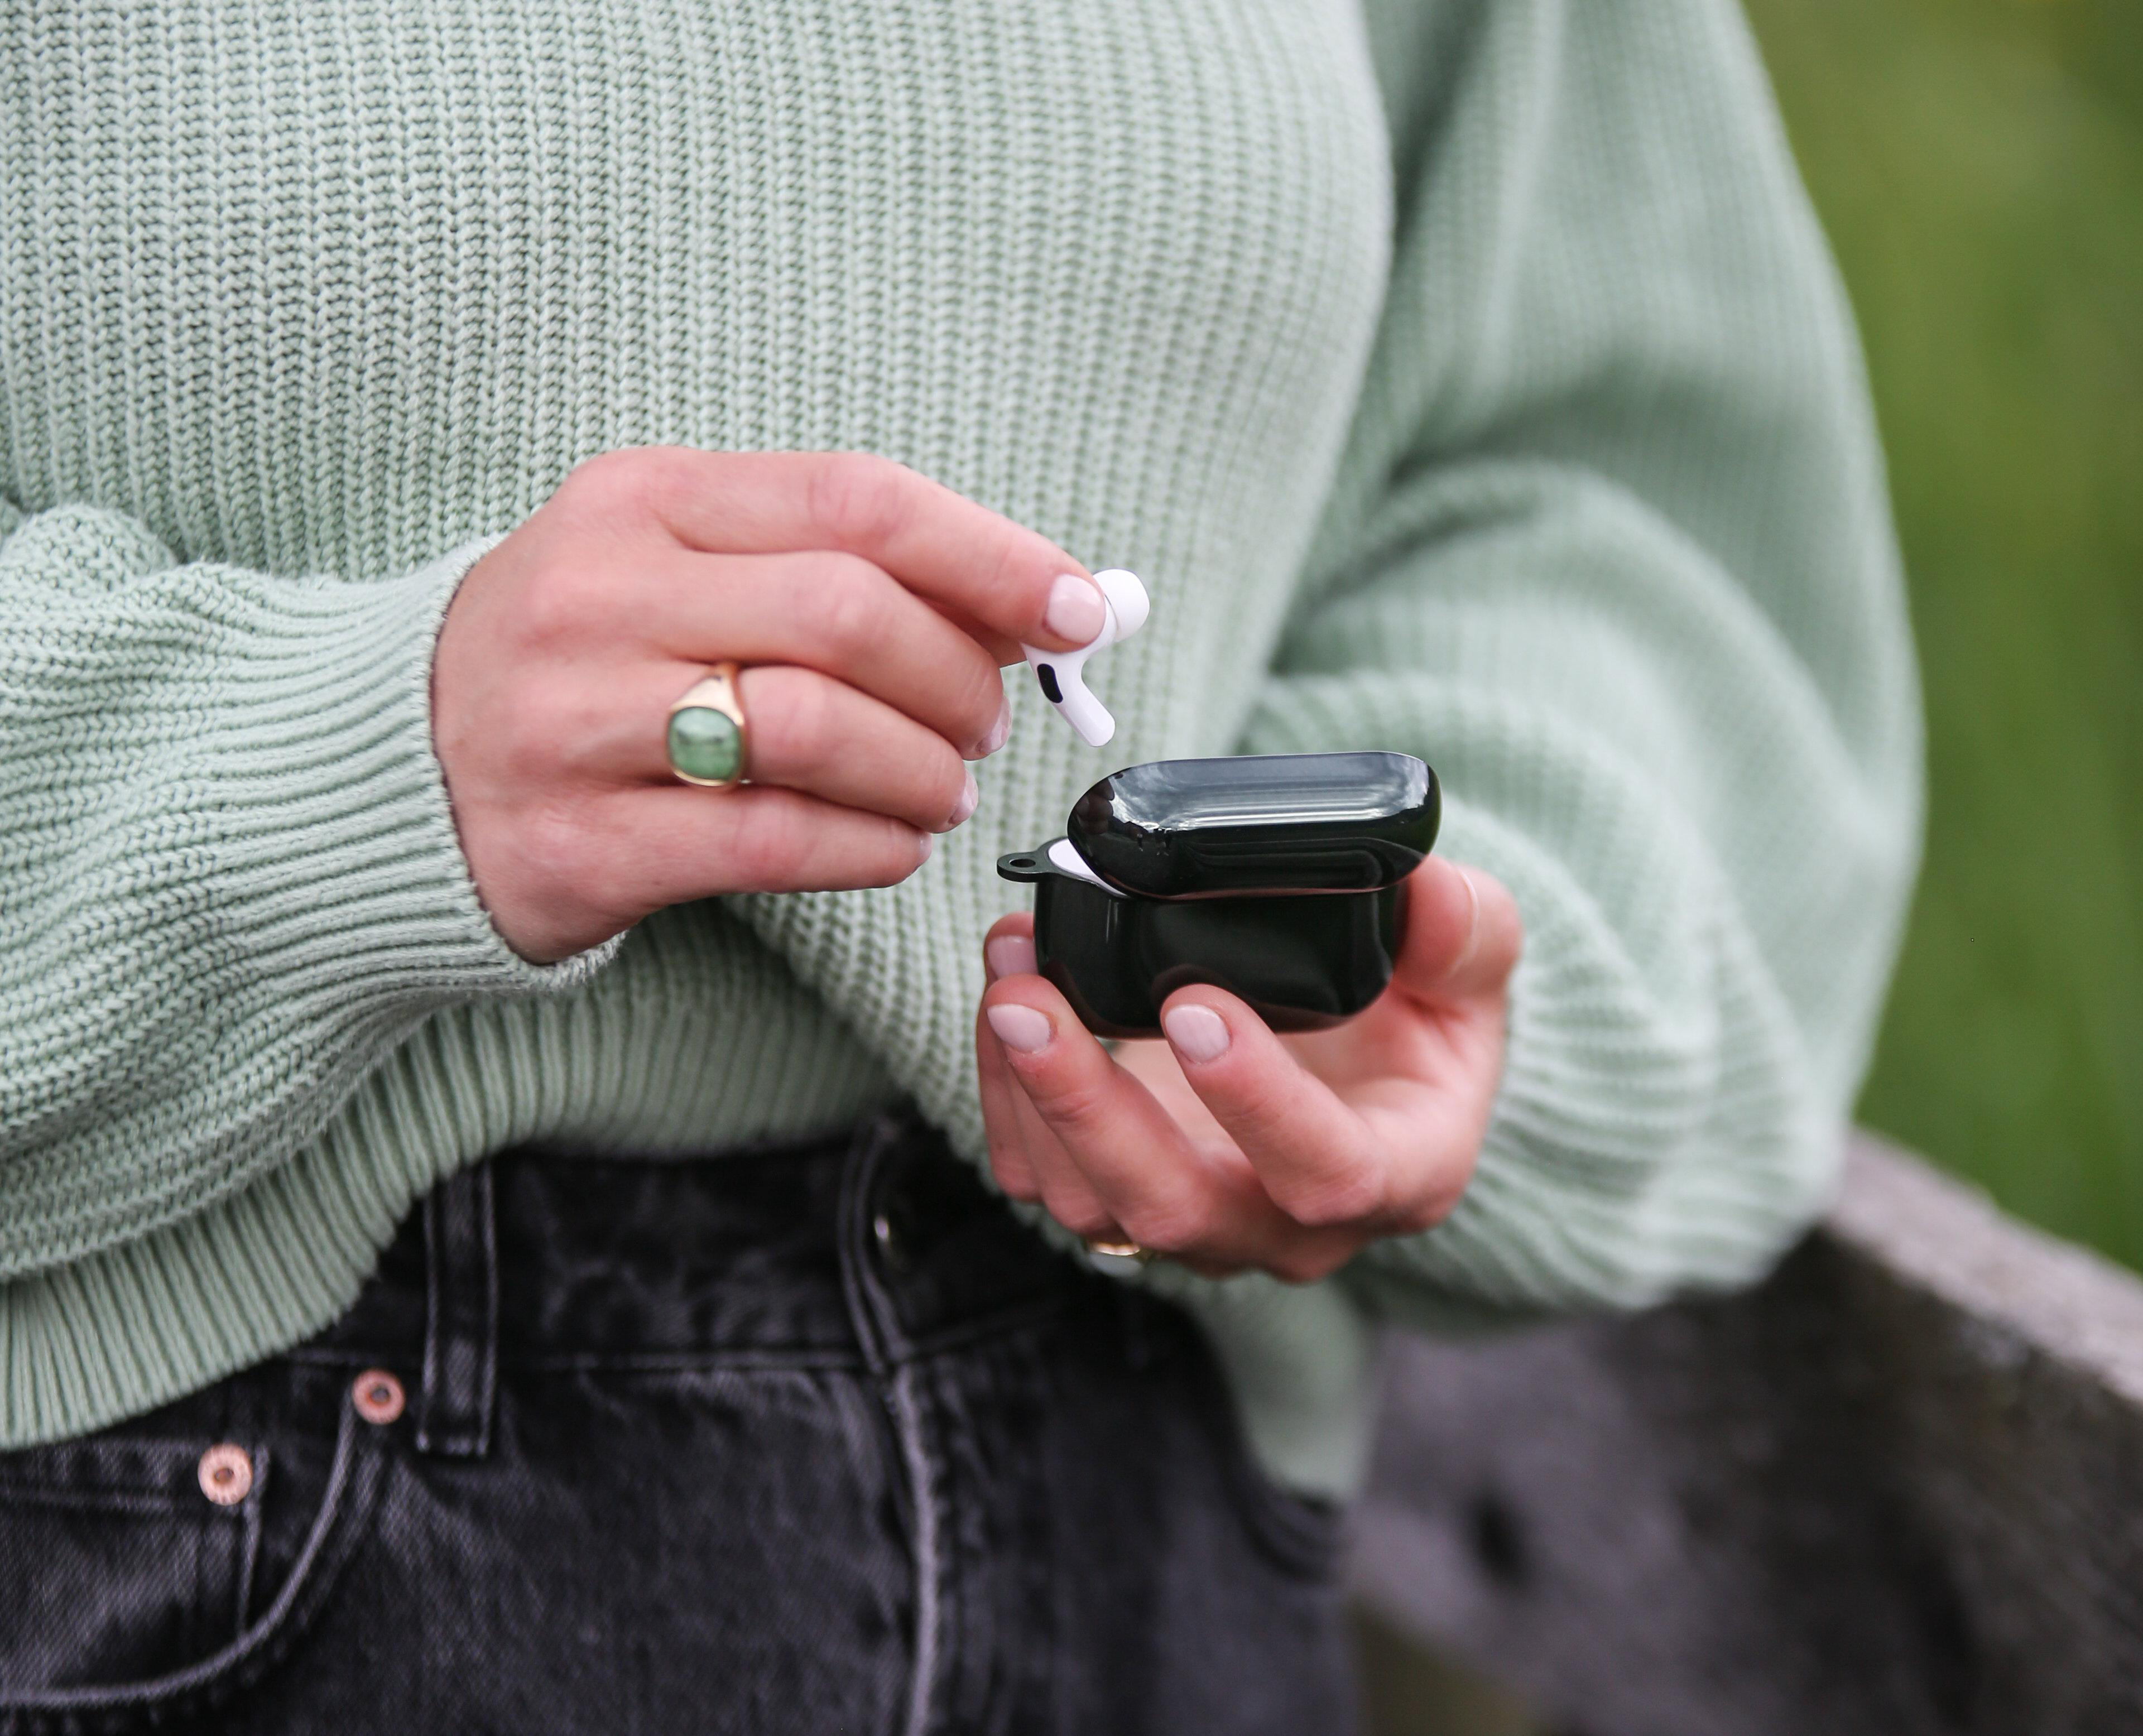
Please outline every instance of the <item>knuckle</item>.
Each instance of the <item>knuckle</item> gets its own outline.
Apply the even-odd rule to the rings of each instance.
[[[814,467],[808,486],[808,511],[811,522],[832,544],[843,547],[878,546],[903,527],[913,507],[916,474],[894,462],[867,453],[829,454]]]
[[[1299,1073],[1279,1068],[1245,1066],[1235,1069],[1227,1077],[1233,1100],[1233,1119],[1241,1124],[1249,1137],[1267,1143],[1289,1145],[1298,1137],[1294,1127],[1300,1110],[1302,1094]]]
[[[887,841],[876,859],[876,865],[868,877],[859,877],[860,883],[873,888],[888,888],[898,884],[913,874],[919,865],[915,831],[888,820],[885,831]]]
[[[934,738],[919,747],[913,774],[915,779],[914,814],[919,823],[928,828],[943,825],[965,789],[966,764],[954,750]]]
[[[624,448],[610,450],[587,458],[570,472],[560,491],[582,507],[606,513],[644,510],[654,504],[671,462],[668,450],[657,448]]]
[[[582,459],[567,472],[551,495],[551,506],[559,509],[579,509],[592,507],[606,498],[620,472],[627,467],[628,453],[621,450],[604,452]]]
[[[990,538],[986,550],[979,551],[985,566],[982,594],[987,596],[1026,596],[1030,611],[1037,618],[1046,604],[1048,583],[1053,579],[1061,563],[1052,561],[1037,571],[1037,562],[1017,537],[1001,536]]]
[[[1091,1130],[1105,1130],[1108,1111],[1108,1100],[1103,1088],[1090,1081],[1057,1079],[1047,1069],[1028,1076],[1028,1092],[1047,1119],[1076,1138]]]
[[[1107,1236],[1118,1229],[1115,1221],[1097,1200],[1082,1189],[1073,1191],[1044,1182],[1042,1191],[1042,1202],[1051,1216],[1065,1229],[1082,1238]]]
[[[517,780],[537,780],[557,769],[557,743],[572,738],[561,734],[558,697],[546,683],[517,680],[498,695],[487,721],[491,749],[500,769]]]
[[[1269,1185],[1274,1203],[1296,1223],[1312,1228],[1332,1227],[1378,1219],[1389,1205],[1387,1180],[1376,1165],[1358,1160],[1342,1164],[1324,1172],[1288,1179]]]
[[[1465,1173],[1455,1177],[1438,1176],[1433,1179],[1403,1203],[1394,1206],[1387,1217],[1386,1233],[1394,1235],[1412,1235],[1430,1229],[1443,1221],[1456,1208],[1470,1179],[1470,1165]]]
[[[868,563],[854,556],[826,556],[817,565],[804,598],[809,627],[814,640],[838,666],[849,667],[868,662],[883,645],[888,626],[883,582]]]
[[[979,653],[973,657],[962,657],[958,669],[946,670],[947,685],[952,695],[951,714],[957,720],[956,729],[963,743],[979,742],[996,723],[1005,692],[997,668]]]
[[[1190,1194],[1144,1201],[1124,1215],[1123,1229],[1138,1244],[1156,1252],[1175,1254],[1200,1247],[1211,1237],[1215,1228],[1215,1214],[1208,1203]]]
[[[583,804],[554,799],[537,806],[526,816],[520,829],[519,853],[537,879],[559,889],[580,904],[606,908],[617,903],[615,875],[616,852],[605,848],[599,823]]]
[[[1344,1263],[1344,1254],[1329,1249],[1306,1245],[1284,1249],[1268,1259],[1264,1268],[1273,1276],[1284,1282],[1294,1284],[1313,1283],[1329,1276]]]
[[[1032,1201],[1037,1197],[1037,1189],[1031,1173],[1023,1164],[993,1150],[990,1158],[992,1175],[998,1188],[1007,1197],[1021,1201]]]
[[[1417,1234],[1433,1228],[1448,1216],[1456,1200],[1438,1199],[1395,1212],[1388,1216],[1383,1227],[1385,1234],[1397,1238]]]
[[[614,449],[584,461],[562,484],[558,498],[571,509],[581,529],[610,539],[623,535],[643,536],[684,519],[694,496],[706,487],[710,455],[688,447],[651,446]]]
[[[603,587],[589,569],[576,564],[558,563],[538,566],[525,581],[513,612],[524,643],[541,648],[572,647],[582,640],[601,611]]]
[[[809,851],[804,830],[785,805],[762,804],[750,823],[740,828],[731,840],[735,869],[746,888],[778,890],[799,879]]]
[[[913,873],[918,864],[914,832],[896,822],[859,815],[829,819],[805,799],[768,786],[754,792],[754,800],[728,837],[725,868],[736,891],[844,890],[894,885]]]
[[[835,751],[837,727],[831,685],[824,679],[804,671],[767,671],[761,692],[753,696],[760,709],[754,721],[754,743],[763,758],[794,770],[821,764]]]

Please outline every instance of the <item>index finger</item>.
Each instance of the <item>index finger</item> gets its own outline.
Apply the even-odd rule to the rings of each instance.
[[[1249,1162],[1233,1147],[1207,1149],[1192,1141],[1142,1081],[1124,1069],[1080,1023],[1059,990],[1044,977],[1018,975],[991,982],[982,999],[982,1021],[1001,1046],[1002,1060],[1039,1117],[1111,1218],[1136,1241],[1156,1251],[1223,1264],[1269,1264],[1283,1245],[1299,1241],[1299,1231],[1265,1194]]]
[[[636,457],[651,469],[647,501],[658,521],[686,546],[711,553],[748,553],[835,549],[866,558],[977,633],[1002,662],[1017,660],[1020,642],[1060,650],[1087,643],[1100,631],[1106,618],[1101,593],[1083,566],[1041,535],[891,460],[859,453],[710,453],[685,448],[645,448]]]

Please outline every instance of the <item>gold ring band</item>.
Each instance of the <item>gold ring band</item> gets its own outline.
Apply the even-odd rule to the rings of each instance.
[[[739,665],[732,660],[710,665],[707,673],[669,708],[666,738],[668,762],[674,775],[686,784],[709,789],[726,791],[748,781],[750,729],[740,699]]]

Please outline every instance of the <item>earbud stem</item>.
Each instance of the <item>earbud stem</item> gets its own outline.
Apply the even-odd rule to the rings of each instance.
[[[1064,690],[1064,698],[1058,708],[1074,730],[1089,747],[1098,748],[1108,744],[1116,730],[1113,717],[1081,680]]]

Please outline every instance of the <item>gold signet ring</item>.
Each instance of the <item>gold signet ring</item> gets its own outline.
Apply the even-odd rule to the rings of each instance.
[[[730,789],[747,781],[749,729],[740,694],[738,664],[728,660],[716,664],[674,703],[668,714],[666,737],[667,759],[674,775],[685,783],[710,789]]]

